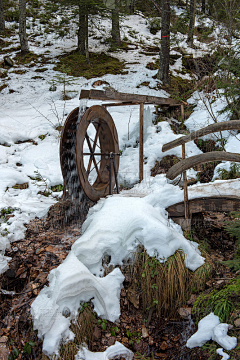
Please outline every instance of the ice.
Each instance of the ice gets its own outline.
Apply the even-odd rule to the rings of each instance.
[[[75,357],[75,360],[108,360],[113,359],[117,357],[123,357],[127,360],[131,360],[133,357],[133,352],[117,341],[116,340],[115,344],[107,348],[104,352],[100,352],[94,353],[88,350],[87,348],[83,347],[81,348]]]
[[[120,312],[120,304],[119,302],[120,292],[124,278],[119,268],[114,269],[110,274],[103,278],[98,278],[91,274],[89,270],[77,259],[73,252],[71,252],[61,265],[51,271],[48,276],[49,286],[42,289],[38,296],[34,301],[31,307],[31,312],[34,324],[34,329],[38,329],[38,337],[44,338],[43,345],[43,352],[47,355],[58,354],[58,349],[61,339],[71,340],[75,337],[69,329],[70,321],[77,319],[79,307],[81,308],[80,304],[91,300],[98,315],[99,316],[114,322],[119,318]],[[69,317],[65,317],[66,307],[68,307]]]

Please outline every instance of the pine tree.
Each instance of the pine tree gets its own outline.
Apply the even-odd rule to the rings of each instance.
[[[170,51],[170,16],[171,12],[170,5],[170,0],[162,0],[162,19],[161,40],[161,44],[160,57],[159,68],[157,76],[158,80],[159,79],[165,84],[169,84],[169,61],[170,55],[169,57]]]
[[[19,34],[21,49],[21,54],[24,55],[28,53],[29,52],[27,36],[26,31],[26,0],[19,0]]]
[[[189,25],[188,38],[187,42],[188,41],[189,46],[193,47],[193,37],[195,22],[195,18],[196,4],[196,0],[190,0],[190,20]]]
[[[119,16],[120,0],[114,0],[114,5],[112,11],[112,32],[111,30],[112,40],[113,42],[116,46],[120,46],[121,44],[120,31]]]
[[[4,15],[3,0],[0,0],[0,31],[4,31],[5,29],[5,24]]]

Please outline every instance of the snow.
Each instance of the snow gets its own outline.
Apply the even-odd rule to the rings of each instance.
[[[83,347],[81,348],[75,357],[75,360],[108,360],[113,359],[117,356],[118,357],[120,356],[125,358],[127,360],[131,360],[133,357],[133,352],[120,343],[116,341],[115,344],[107,348],[107,350],[103,352],[94,353],[88,350],[87,348]]]
[[[91,300],[94,306],[94,309],[98,315],[113,322],[117,320],[120,314],[120,304],[119,302],[120,292],[124,278],[119,268],[114,269],[111,273],[103,278],[96,277],[78,260],[73,252],[70,253],[63,263],[51,271],[48,277],[50,285],[42,290],[31,306],[31,313],[34,320],[34,329],[38,329],[38,337],[44,338],[43,345],[43,352],[47,355],[58,354],[58,350],[62,337],[70,340],[74,338],[74,334],[69,329],[70,321],[76,319],[79,308],[81,308],[80,304]],[[64,317],[66,312],[68,317]]]
[[[120,315],[119,295],[124,277],[117,267],[108,275],[103,277],[102,259],[106,254],[111,256],[110,264],[117,266],[129,259],[139,244],[144,245],[149,255],[155,255],[160,261],[164,261],[178,249],[184,250],[186,266],[193,271],[203,264],[204,260],[199,251],[196,243],[186,240],[179,225],[170,220],[165,209],[176,202],[183,201],[183,190],[169,182],[164,175],[159,175],[154,178],[150,177],[150,171],[157,161],[168,155],[181,156],[181,146],[163,153],[161,148],[164,144],[181,136],[174,133],[166,120],[153,126],[154,106],[145,106],[144,149],[144,181],[138,185],[138,152],[139,106],[135,106],[112,107],[108,109],[114,120],[118,132],[120,148],[123,152],[120,160],[119,179],[120,184],[131,186],[135,185],[132,189],[99,201],[90,211],[83,228],[83,235],[75,242],[70,253],[63,263],[49,273],[49,286],[44,288],[32,304],[32,313],[34,325],[40,337],[44,338],[43,351],[47,354],[57,354],[61,339],[71,340],[74,336],[69,329],[70,321],[76,319],[80,302],[92,300],[95,311],[103,318],[116,321]],[[16,66],[8,71],[9,78],[3,80],[8,86],[1,91],[0,104],[1,111],[0,126],[0,209],[12,207],[14,217],[0,220],[0,274],[8,269],[9,257],[4,256],[5,250],[10,248],[10,243],[24,238],[26,224],[32,219],[45,216],[50,206],[58,200],[52,194],[47,198],[38,192],[63,182],[60,168],[59,155],[60,134],[56,129],[58,125],[63,125],[67,115],[79,104],[79,93],[81,89],[91,89],[93,83],[98,79],[70,78],[73,84],[67,87],[67,92],[71,92],[72,100],[62,101],[63,86],[58,83],[56,92],[49,91],[50,85],[60,73],[53,71],[57,56],[76,48],[76,24],[73,23],[67,37],[63,39],[55,38],[54,32],[40,34],[45,27],[36,20],[35,25],[29,17],[30,50],[39,55],[39,63],[20,67],[27,72],[21,75],[14,73]],[[153,78],[157,71],[146,69],[146,63],[155,61],[156,57],[143,54],[138,51],[149,45],[159,46],[161,31],[154,35],[150,33],[147,22],[142,13],[122,18],[121,36],[127,36],[135,45],[127,52],[123,50],[110,54],[126,62],[127,75],[107,75],[97,78],[108,82],[116,91],[165,97],[170,96],[165,90],[158,90],[159,80]],[[213,123],[213,116],[220,121],[228,120],[230,114],[218,114],[227,105],[223,96],[210,95],[212,118],[205,104],[206,94],[195,92],[188,102],[197,105],[192,114],[185,123],[190,132]],[[217,180],[210,184],[197,184],[189,187],[189,198],[216,195],[239,195],[240,184],[238,179],[226,181]],[[104,41],[104,37],[109,37],[111,26],[109,19],[101,19],[96,15],[89,43],[91,51],[102,52],[108,51]],[[83,347],[79,352],[76,359],[108,359],[119,354],[129,359],[133,358],[131,352],[118,342],[103,353],[93,354]],[[209,45],[195,41],[199,49],[190,49],[186,42],[188,36],[178,33],[174,38],[176,45],[196,57],[211,52]],[[226,326],[217,328],[217,319],[211,314],[211,321],[203,323],[211,334],[217,339],[222,347],[233,342],[226,334]],[[236,135],[224,132],[227,141],[225,150],[233,152],[240,152]],[[186,157],[202,153],[193,141],[186,145]],[[35,78],[43,54],[51,59],[44,67],[48,70],[41,73],[41,78]],[[170,69],[175,73],[182,70],[182,60],[180,57]],[[213,47],[217,45],[219,33],[215,29],[212,35],[216,40],[212,43]],[[28,183],[26,189],[13,189],[14,185]],[[188,177],[196,178],[196,171],[190,169],[187,173]],[[10,38],[14,43],[9,47],[18,46],[18,36]],[[87,106],[103,103],[96,100],[89,100]],[[52,20],[53,25],[61,20],[61,16],[57,15]],[[36,171],[45,181],[35,181]],[[183,13],[183,9],[173,7],[177,15]],[[212,20],[202,19],[207,25],[212,26]],[[195,78],[187,74],[180,76],[190,79]],[[149,87],[142,86],[142,82],[149,82]],[[13,59],[18,49],[10,54]],[[103,38],[101,42],[95,38],[100,36]],[[96,88],[103,91],[105,85]],[[217,165],[229,167],[229,163]],[[217,166],[213,180],[217,178]],[[42,140],[38,137],[42,135],[47,136]],[[203,341],[197,336],[199,344]],[[4,55],[0,54],[0,62]],[[13,26],[7,22],[7,27]],[[201,336],[206,336],[206,331]]]
[[[235,348],[237,344],[237,337],[231,337],[227,335],[228,329],[228,324],[220,323],[219,317],[213,314],[215,313],[211,313],[199,321],[198,326],[198,331],[189,338],[186,344],[187,347],[191,349],[195,347],[201,346],[211,339],[216,342],[226,350],[231,350]]]
[[[216,353],[221,356],[222,356],[222,360],[227,360],[231,357],[227,354],[225,353],[224,352],[222,348],[220,348],[216,350]]]

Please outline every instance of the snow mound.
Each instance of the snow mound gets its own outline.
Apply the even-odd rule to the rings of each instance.
[[[204,263],[204,258],[201,256],[196,243],[188,241],[178,232],[182,230],[168,220],[164,208],[155,207],[151,204],[155,201],[154,197],[145,198],[129,197],[130,198],[116,195],[101,201],[89,211],[89,215],[83,226],[83,235],[72,245],[72,250],[76,257],[94,274],[99,275],[103,272],[102,263],[103,256],[107,255],[111,257],[110,265],[120,265],[136,251],[138,245],[142,244],[145,248],[150,256],[156,256],[159,261],[164,262],[168,257],[172,255],[179,249],[183,250],[186,257],[185,262],[187,267],[194,271]]]
[[[94,353],[83,347],[81,348],[75,357],[76,360],[106,360],[113,359],[117,357],[123,357],[127,360],[132,360],[133,356],[134,355],[132,351],[128,349],[122,344],[116,341],[117,342],[113,345],[107,348],[106,351],[102,352]]]
[[[200,347],[208,341],[212,339],[216,342],[226,350],[231,350],[235,348],[237,344],[237,338],[228,336],[227,334],[228,330],[228,324],[223,323],[221,324],[218,316],[214,315],[214,313],[211,313],[205,317],[199,322],[198,327],[198,331],[189,338],[186,345],[189,348]],[[224,356],[224,353],[219,355]]]
[[[78,315],[78,310],[81,306],[80,303],[89,301],[91,298],[95,310],[98,315],[113,322],[117,320],[120,314],[120,307],[119,300],[121,287],[124,277],[118,268],[114,269],[110,274],[103,278],[98,278],[91,274],[89,270],[76,258],[72,251],[62,264],[57,268],[52,270],[49,275],[49,286],[42,289],[38,296],[34,301],[31,308],[31,312],[34,323],[34,329],[38,329],[38,335],[40,338],[44,337],[43,346],[43,352],[47,355],[58,354],[58,348],[62,337],[67,340],[73,340],[74,335],[69,329],[70,321],[75,319]]]

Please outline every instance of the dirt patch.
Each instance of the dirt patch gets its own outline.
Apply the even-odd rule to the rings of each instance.
[[[160,174],[164,174],[174,165],[180,161],[180,159],[173,155],[169,156],[167,156],[162,159],[161,161],[157,161],[155,165],[151,170],[151,176],[155,177],[156,175]]]

